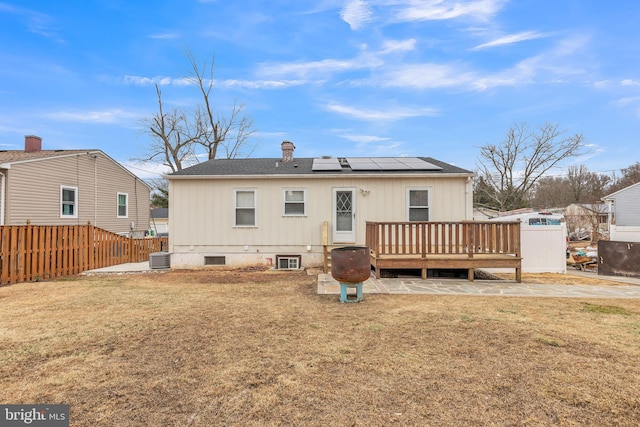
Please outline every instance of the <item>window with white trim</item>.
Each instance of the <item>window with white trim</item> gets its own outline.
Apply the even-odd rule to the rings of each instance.
[[[304,216],[306,213],[306,197],[305,190],[295,189],[285,189],[283,198],[284,202],[284,216]]]
[[[407,189],[407,213],[408,221],[429,221],[429,189]]]
[[[77,187],[73,187],[61,186],[60,195],[60,218],[78,218],[78,212],[77,201],[78,191]]]
[[[126,193],[117,193],[117,217],[120,218],[127,218],[128,216],[128,194]]]
[[[235,221],[234,225],[238,227],[256,227],[256,190],[235,190]]]
[[[287,269],[285,270],[299,269],[301,261],[301,255],[276,255],[276,261],[277,269]]]

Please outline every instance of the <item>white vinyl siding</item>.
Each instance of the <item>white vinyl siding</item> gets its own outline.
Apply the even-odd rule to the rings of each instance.
[[[77,187],[61,186],[60,189],[60,218],[78,218],[78,191]]]
[[[429,189],[424,188],[420,189],[410,188],[407,191],[407,221],[429,221],[430,216],[429,211]]]
[[[365,244],[365,221],[407,221],[407,189],[429,189],[429,221],[458,221],[472,218],[466,214],[471,203],[471,192],[466,195],[467,177],[394,177],[330,177],[296,178],[306,195],[305,216],[283,216],[283,189],[292,188],[291,178],[273,177],[226,178],[219,179],[198,177],[191,179],[169,179],[172,201],[169,207],[169,230],[171,237],[170,250],[189,254],[200,251],[209,255],[218,254],[223,255],[235,250],[243,254],[253,253],[258,258],[273,246],[278,247],[271,253],[295,254],[301,250],[307,253],[307,245],[314,247],[322,245],[322,225],[325,220],[330,231],[333,227],[332,188],[356,188],[356,244]],[[235,227],[235,190],[256,190],[255,218],[257,227]],[[329,231],[329,244],[332,244],[332,237]],[[275,267],[275,257],[271,261]]]
[[[235,227],[256,227],[256,194],[255,190],[235,190]]]
[[[306,213],[306,197],[305,190],[295,189],[285,189],[283,197],[284,201],[284,206],[283,208],[285,216],[304,216]]]
[[[120,218],[128,218],[128,194],[124,193],[117,193],[117,217]]]

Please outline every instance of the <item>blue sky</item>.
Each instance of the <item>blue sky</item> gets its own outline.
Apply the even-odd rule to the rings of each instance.
[[[222,113],[237,99],[254,120],[256,129],[254,157],[278,157],[283,139],[296,143],[295,157],[334,156],[428,156],[474,170],[480,146],[501,141],[512,123],[556,123],[569,134],[582,133],[592,153],[576,161],[595,172],[612,172],[640,161],[640,2],[617,0],[609,2],[590,0],[273,0],[89,1],[0,1],[0,149],[23,149],[25,134],[41,135],[44,149],[101,149],[142,177],[153,177],[162,170],[136,164],[130,160],[141,156],[150,139],[140,132],[140,120],[158,111],[154,83],[160,83],[166,107],[188,108],[200,102],[197,90],[183,84],[189,65],[184,52],[189,49],[199,62],[215,58],[215,106]]]

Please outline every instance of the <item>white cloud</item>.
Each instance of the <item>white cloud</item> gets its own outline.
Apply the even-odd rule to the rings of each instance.
[[[335,103],[330,103],[325,107],[330,111],[355,119],[367,121],[395,121],[413,117],[426,116],[434,116],[438,114],[438,110],[431,108],[413,108],[399,107],[386,110],[376,110],[352,107]]]
[[[172,172],[169,167],[158,163],[148,162],[119,161],[120,165],[121,164],[132,173],[143,180],[156,179],[161,177]]]
[[[624,86],[640,86],[640,81],[636,80],[628,79],[626,79],[621,81],[621,85]]]
[[[305,80],[243,80],[230,79],[217,82],[219,86],[230,88],[259,89],[283,89],[291,87],[303,85],[309,82]]]
[[[101,123],[112,124],[139,118],[140,117],[136,114],[118,109],[111,109],[113,110],[97,111],[90,111],[72,112],[64,111],[51,113],[47,114],[47,117],[56,120],[91,123]]]
[[[394,52],[403,51],[410,51],[415,50],[416,39],[408,39],[406,40],[402,40],[398,41],[394,40],[387,40],[383,42],[382,49],[379,53],[382,54],[386,54]]]
[[[157,84],[160,86],[174,85],[177,86],[187,86],[193,84],[193,80],[189,78],[175,78],[158,76],[154,77],[149,77],[135,76],[126,75],[124,78],[124,84],[130,84],[144,86],[153,85]]]
[[[366,24],[372,21],[372,13],[366,2],[362,0],[349,0],[341,10],[340,15],[343,20],[350,25],[351,29],[355,31],[361,28]]]
[[[502,7],[506,0],[411,0],[406,2],[395,15],[395,18],[400,21],[442,20],[454,19],[464,17],[468,17],[480,20],[485,20],[496,14]]]
[[[344,134],[339,135],[339,136],[346,139],[363,145],[368,144],[374,142],[388,141],[391,138],[385,137],[381,137],[369,135]]]
[[[473,73],[467,72],[449,65],[431,64],[413,64],[401,67],[397,67],[384,75],[382,85],[388,87],[401,87],[419,89],[426,89],[452,87],[467,85],[475,78]]]
[[[272,77],[277,76],[295,76],[299,79],[308,78],[312,76],[327,75],[339,72],[344,72],[359,69],[375,67],[382,65],[382,61],[370,55],[361,55],[353,59],[344,60],[328,59],[317,61],[270,64],[260,64],[258,71],[259,75]]]
[[[157,34],[153,34],[149,36],[149,38],[154,39],[177,39],[181,37],[179,33],[161,33]]]
[[[493,40],[489,42],[478,45],[474,49],[478,50],[482,49],[510,44],[518,43],[524,41],[532,40],[542,38],[547,36],[544,34],[533,31],[526,31],[518,33],[507,35]]]

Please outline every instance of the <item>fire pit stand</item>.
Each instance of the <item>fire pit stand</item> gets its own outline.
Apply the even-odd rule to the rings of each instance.
[[[347,283],[340,282],[340,303],[350,302],[348,303],[355,302],[359,302],[363,300],[363,292],[362,290],[363,282],[355,284]],[[349,295],[347,291],[348,288],[355,288],[356,288],[355,298],[352,297],[355,295]]]
[[[368,247],[342,247],[331,250],[331,271],[332,277],[340,283],[340,300],[342,303],[349,302],[359,302],[363,300],[363,283],[371,274],[371,267]],[[348,295],[347,288],[356,288],[355,298],[349,298],[354,295]]]

